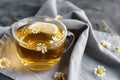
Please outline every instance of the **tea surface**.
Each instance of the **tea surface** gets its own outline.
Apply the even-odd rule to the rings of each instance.
[[[48,68],[52,66],[53,65],[58,62],[61,56],[61,54],[64,48],[64,44],[65,40],[63,37],[64,34],[63,33],[62,29],[58,26],[54,24],[50,23],[40,22],[38,22],[34,23],[27,25],[21,27],[16,30],[16,34],[18,38],[19,39],[26,44],[18,43],[17,44],[18,53],[19,57],[24,65],[34,68],[38,69],[39,65],[43,65],[44,66],[40,67],[42,71],[42,67],[44,70],[45,65],[43,64],[49,64],[49,67]],[[35,66],[30,66],[33,65]]]

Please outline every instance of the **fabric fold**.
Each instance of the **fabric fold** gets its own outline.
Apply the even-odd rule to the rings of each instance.
[[[119,56],[116,55],[112,50],[104,48],[104,47],[100,45],[100,41],[103,39],[106,40],[106,38],[110,38],[111,36],[112,35],[103,33],[93,30],[92,26],[84,11],[68,1],[58,0],[48,0],[42,7],[35,16],[46,16],[55,17],[58,15],[64,16],[62,21],[66,26],[68,29],[74,33],[76,38],[75,43],[69,51],[65,53],[63,53],[63,56],[59,64],[58,63],[55,67],[48,71],[40,73],[35,73],[33,72],[29,74],[25,73],[24,72],[24,76],[22,72],[13,71],[12,76],[9,71],[4,71],[0,70],[3,73],[15,79],[16,80],[52,80],[52,77],[55,71],[60,71],[65,73],[65,75],[64,75],[66,80],[99,80],[99,79],[94,73],[94,67],[95,69],[98,65],[102,65],[105,66],[107,75],[102,79],[105,80],[120,80],[119,74],[120,76],[120,74],[118,70],[120,69],[120,61]],[[115,39],[116,37],[116,41],[120,41],[120,37],[114,36]],[[24,77],[25,74],[25,79],[20,79],[20,77]],[[109,41],[111,42],[114,41],[110,39]],[[116,45],[120,45],[120,43],[119,43]],[[33,76],[31,77],[29,79],[29,76]],[[7,29],[6,27],[5,31]],[[0,29],[1,30],[3,30],[4,29]],[[1,35],[3,33],[2,31]],[[102,34],[100,35],[97,34]],[[101,37],[106,37],[104,38]],[[4,37],[3,35],[2,37]],[[113,44],[114,46],[114,43]]]

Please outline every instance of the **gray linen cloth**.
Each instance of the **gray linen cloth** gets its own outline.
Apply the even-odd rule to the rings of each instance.
[[[9,56],[14,56],[10,58],[11,62],[14,61],[18,61],[14,63],[11,64],[18,64],[14,66],[10,66],[12,67],[11,70],[0,69],[0,72],[16,80],[53,80],[52,77],[53,76],[55,71],[59,71],[64,72],[65,79],[68,80],[100,80],[94,73],[94,68],[95,68],[99,65],[101,65],[105,67],[106,69],[106,75],[101,79],[104,80],[120,80],[120,53],[117,53],[113,51],[113,48],[116,46],[120,46],[120,37],[116,35],[113,36],[109,34],[93,30],[92,27],[92,26],[87,17],[84,11],[71,3],[67,1],[57,0],[48,0],[37,13],[36,16],[48,16],[55,17],[58,15],[64,16],[62,17],[65,18],[61,21],[65,24],[68,29],[74,33],[76,38],[75,43],[68,52],[64,53],[63,52],[63,56],[59,64],[58,64],[51,69],[47,71],[41,72],[34,72],[30,71],[25,68],[25,70],[29,72],[26,72],[17,70],[16,67],[20,67],[21,65],[19,61],[20,60],[15,59],[14,52],[15,46],[14,46],[10,44],[14,43],[10,33],[9,27],[0,27],[1,39],[1,43],[0,48],[2,56],[4,56],[3,55],[8,57]],[[110,43],[111,43],[112,47],[109,49],[107,49],[100,45],[100,43],[98,43],[102,40],[105,40]],[[7,32],[5,32],[3,36],[3,33],[5,31]],[[9,51],[4,51],[6,50],[11,50]],[[7,55],[5,55],[3,54],[7,53]]]

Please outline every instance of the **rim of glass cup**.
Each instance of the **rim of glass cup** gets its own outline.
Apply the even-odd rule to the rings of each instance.
[[[24,21],[28,19],[35,18],[48,18],[52,20],[53,21],[55,21],[61,24],[64,29],[63,30],[65,31],[63,36],[58,42],[52,43],[49,45],[53,45],[60,42],[65,38],[66,38],[67,34],[67,29],[65,25],[59,20],[55,20],[54,18],[47,16],[31,16],[33,17],[28,17],[20,20],[11,25],[12,29],[12,34],[15,39],[16,40],[22,44],[27,45],[29,45],[27,43],[21,40],[16,36],[18,35],[15,35],[15,30],[16,32],[15,27],[17,27],[17,24],[20,22]],[[45,21],[44,20],[44,22],[45,22]],[[23,24],[23,26],[24,26],[24,25]],[[21,27],[22,27],[22,26],[21,25]]]

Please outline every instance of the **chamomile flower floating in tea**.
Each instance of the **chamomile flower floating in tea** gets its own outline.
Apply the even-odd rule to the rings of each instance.
[[[1,58],[0,61],[0,68],[8,68],[10,65],[10,61],[6,58]]]
[[[108,49],[109,47],[110,49],[111,44],[109,42],[102,40],[104,41],[100,41],[100,43],[103,47]]]
[[[64,75],[64,73],[60,72],[55,72],[55,73],[53,77],[54,80],[65,80]]]
[[[40,51],[44,54],[46,51],[47,53],[47,45],[46,47],[45,43],[39,43],[38,45],[37,43],[36,50],[36,51]]]
[[[32,28],[32,33],[36,34],[39,33],[40,33],[40,29],[34,28],[33,30]]]
[[[37,27],[37,26],[34,26],[27,28],[30,29],[33,34],[41,33],[40,32],[40,28]]]
[[[53,34],[57,34],[59,30],[58,29],[58,28],[55,24],[43,22],[36,22],[32,24],[27,28],[30,29],[31,29],[33,33],[44,32],[42,33]]]
[[[55,18],[55,20],[57,20],[61,21],[63,18],[63,16],[59,15],[58,14]]]
[[[105,70],[104,66],[102,66],[98,65],[98,67],[94,69],[95,76],[96,74],[98,77],[102,77],[105,76],[106,72],[105,74],[106,68]]]

